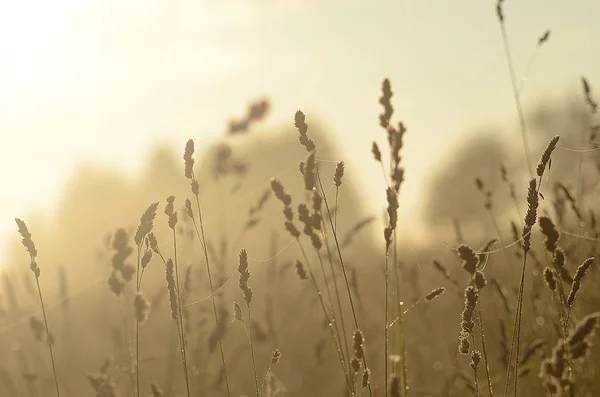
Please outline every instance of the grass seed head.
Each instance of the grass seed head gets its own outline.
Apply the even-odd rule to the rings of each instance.
[[[384,228],[384,237],[386,244],[386,249],[390,247],[392,241],[393,229],[390,227],[392,226],[388,226]]]
[[[312,228],[317,230],[321,230],[322,223],[323,219],[321,214],[317,212],[316,212],[312,214],[311,219],[311,224]]]
[[[467,336],[464,337],[460,337],[459,340],[459,353],[462,355],[468,355],[469,353],[470,348],[470,344]]]
[[[194,179],[191,183],[191,190],[193,194],[197,197],[198,197],[199,193],[199,183],[198,181]]]
[[[114,269],[108,279],[108,283],[111,290],[116,296],[120,296],[124,289],[126,285],[126,282],[120,272]]]
[[[151,306],[150,302],[140,291],[135,295],[134,302],[134,310],[136,318],[139,323],[143,323],[147,319],[150,312]]]
[[[22,238],[22,243],[25,248],[30,255],[32,259],[35,259],[37,255],[37,251],[31,235],[24,221],[18,218],[14,218],[18,226],[18,230]]]
[[[313,232],[310,234],[311,242],[316,251],[319,251],[322,247],[322,242],[320,236],[316,233]]]
[[[308,278],[303,263],[298,260],[297,260],[295,264],[296,272],[298,276],[301,280],[305,280]]]
[[[158,247],[158,243],[154,233],[153,234],[152,232],[148,234],[147,239],[148,244],[150,248],[154,253],[159,254],[160,252]]]
[[[440,288],[435,289],[425,296],[424,300],[430,301],[438,297],[444,293],[445,292],[445,288],[444,287],[440,287]]]
[[[538,222],[541,232],[545,237],[544,243],[547,251],[553,254],[557,247],[557,245],[560,235],[555,226],[553,222],[549,217],[545,216],[539,216]]]
[[[376,142],[373,142],[371,151],[375,160],[378,162],[381,162],[382,157],[381,156],[381,152]]]
[[[551,155],[555,148],[559,140],[559,136],[554,136],[550,141],[544,151],[537,166],[536,172],[538,177],[542,176],[550,160]]]
[[[243,321],[243,316],[241,306],[236,302],[234,302],[233,305],[233,315],[232,322],[239,321]]]
[[[558,248],[554,251],[553,260],[553,264],[555,268],[560,269],[564,268],[566,262],[566,258],[564,250],[562,248]]]
[[[498,20],[502,23],[504,23],[504,19],[503,4],[503,0],[497,0],[496,7],[496,12]]]
[[[577,323],[574,330],[570,333],[566,339],[560,339],[553,349],[551,356],[543,360],[540,367],[539,377],[542,379],[544,385],[553,396],[560,396],[564,390],[572,386],[572,380],[570,376],[568,368],[571,361],[579,361],[583,359],[589,351],[593,334],[600,318],[600,311],[584,317],[581,321]]]
[[[591,340],[594,335],[596,327],[600,321],[600,312],[596,312],[585,317],[576,324],[575,328],[568,337],[566,341],[568,348],[567,350],[571,357],[570,358],[574,360],[582,359],[588,351],[591,344]]]
[[[472,320],[472,316],[477,303],[478,297],[478,292],[476,288],[472,286],[468,286],[465,290],[465,295],[464,308],[461,314],[461,332],[468,335],[472,333],[474,327],[474,323]]]
[[[300,233],[293,223],[290,221],[286,221],[284,225],[285,225],[285,229],[295,238],[299,238],[300,237]]]
[[[478,351],[473,351],[471,354],[471,358],[470,367],[475,371],[477,371],[481,358],[481,353]]]
[[[312,191],[315,185],[315,177],[317,170],[317,166],[315,158],[315,151],[312,151],[309,155],[307,159],[305,164],[303,178],[304,176],[305,190]]]
[[[186,198],[185,203],[185,212],[188,217],[192,219],[194,219],[194,214],[193,212],[191,200],[188,198]]]
[[[388,78],[385,78],[382,83],[381,93],[381,97],[379,98],[379,102],[383,107],[383,113],[379,114],[380,126],[383,128],[388,128],[390,123],[391,118],[393,114],[393,107],[391,103],[391,99],[393,95],[390,82]]]
[[[531,179],[529,183],[528,193],[527,198],[527,202],[528,208],[524,219],[525,223],[522,234],[523,241],[522,242],[523,251],[527,252],[531,249],[531,233],[533,225],[536,223],[537,211],[539,200],[536,179]]]
[[[313,211],[319,213],[321,212],[322,205],[323,199],[316,189],[313,192],[313,197],[312,201]]]
[[[594,257],[590,257],[583,262],[578,268],[574,277],[573,280],[570,292],[567,298],[567,305],[572,306],[575,299],[576,295],[580,288],[582,280],[585,274],[588,269],[594,261]]]
[[[476,253],[472,248],[468,246],[463,244],[458,247],[457,249],[459,257],[463,260],[462,266],[464,270],[465,270],[471,274],[473,274],[476,272],[479,261],[479,257]]]
[[[314,141],[312,139],[308,138],[307,134],[308,126],[305,121],[305,116],[299,109],[295,114],[295,126],[299,133],[299,139],[300,143],[304,146],[307,152],[313,152],[316,148]]]
[[[153,227],[153,221],[155,217],[159,202],[155,202],[150,205],[145,211],[142,215],[140,219],[140,223],[136,231],[134,238],[135,243],[139,247],[142,243],[147,234],[151,232]]]
[[[298,218],[305,226],[304,233],[308,235],[312,234],[312,221],[311,217],[310,212],[307,205],[304,203],[302,203],[298,205]]]
[[[250,273],[248,269],[248,258],[246,250],[242,249],[239,255],[239,264],[238,268],[239,276],[239,285],[244,295],[245,302],[249,307],[253,295],[251,287],[248,286],[248,281],[250,277]]]
[[[281,353],[279,349],[275,349],[272,353],[271,362],[272,365],[277,365],[279,362],[281,358]]]
[[[556,289],[556,279],[554,273],[549,267],[545,267],[543,271],[543,277],[546,284],[551,291],[555,291]]]
[[[344,170],[345,166],[343,161],[341,161],[337,164],[333,180],[336,187],[340,187],[342,183],[342,179],[344,174]]]
[[[164,213],[168,216],[170,216],[174,211],[174,204],[175,198],[173,195],[169,195],[166,200],[167,204],[166,203]]]
[[[369,368],[365,368],[362,375],[361,384],[362,388],[366,388],[370,383],[370,370]]]
[[[397,195],[394,189],[389,186],[386,190],[386,196],[388,205],[387,206],[387,211],[389,218],[389,224],[391,229],[393,230],[397,227],[398,207],[399,207]]]
[[[363,348],[364,338],[361,330],[358,329],[354,331],[353,340],[354,356],[358,358],[358,359],[362,359],[364,356],[364,346]]]
[[[360,369],[361,365],[361,362],[357,357],[353,356],[350,361],[350,365],[352,369],[352,373],[355,374],[357,374]]]
[[[279,201],[280,200],[284,205],[285,206],[290,206],[292,201],[291,200],[291,196],[285,192],[285,190],[283,186],[279,180],[275,178],[271,178],[270,182],[271,188],[273,192]]]
[[[18,226],[18,230],[22,238],[22,244],[26,249],[30,256],[30,268],[33,272],[36,278],[39,278],[40,274],[40,270],[37,263],[36,259],[37,255],[37,251],[31,235],[24,221],[18,218],[14,218]]]
[[[184,154],[183,158],[185,163],[185,171],[184,173],[186,178],[192,180],[194,179],[194,175],[193,171],[194,163],[195,162],[193,158],[194,150],[194,141],[190,138],[186,143]]]
[[[177,213],[174,209],[174,205],[175,197],[172,195],[167,198],[167,203],[165,207],[165,213],[168,217],[168,224],[171,229],[174,230],[177,224],[178,218]]]
[[[150,249],[146,249],[141,259],[141,265],[142,269],[145,269],[150,262],[152,258],[153,254],[153,251]]]
[[[483,289],[487,284],[487,280],[483,272],[480,271],[476,271],[473,276],[473,282],[476,288],[479,290]]]
[[[169,258],[166,263],[166,274],[167,288],[169,292],[169,298],[171,310],[171,316],[175,321],[178,317],[178,304],[176,286],[174,275],[174,264],[171,258]]]
[[[293,220],[293,216],[294,214],[292,208],[288,206],[287,206],[285,207],[284,208],[283,213],[285,217],[288,221],[292,221]]]
[[[591,87],[589,83],[585,77],[581,77],[581,80],[583,88],[585,100],[589,107],[592,114],[594,114],[597,112],[598,106],[597,102],[593,99]]]

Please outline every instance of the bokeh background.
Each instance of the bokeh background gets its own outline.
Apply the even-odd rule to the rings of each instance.
[[[183,174],[183,149],[188,138],[195,139],[206,225],[221,284],[234,275],[238,249],[249,249],[257,299],[257,327],[263,364],[275,346],[291,358],[276,373],[290,395],[332,395],[341,392],[334,352],[327,350],[318,303],[307,287],[298,284],[291,263],[301,254],[282,230],[281,204],[271,197],[252,230],[244,231],[250,210],[268,190],[269,178],[278,177],[293,194],[295,204],[304,199],[298,165],[307,155],[298,143],[293,114],[300,109],[306,114],[310,135],[316,141],[328,198],[336,197],[331,180],[337,161],[345,161],[346,173],[339,195],[339,231],[350,243],[343,249],[355,278],[372,357],[381,355],[381,275],[386,184],[370,151],[373,140],[385,147],[385,133],[379,126],[381,82],[386,77],[392,81],[394,118],[407,126],[402,154],[407,176],[400,193],[399,228],[403,298],[411,303],[440,284],[454,285],[431,269],[431,258],[440,258],[454,272],[461,272],[451,247],[465,241],[477,248],[494,236],[502,247],[513,241],[509,222],[522,223],[528,174],[507,63],[493,1],[364,1],[60,0],[52,1],[0,2],[0,271],[2,275],[0,337],[9,342],[0,345],[0,376],[14,381],[20,396],[45,396],[51,381],[42,344],[36,345],[28,323],[38,312],[37,297],[14,217],[26,220],[40,253],[41,281],[56,330],[58,355],[69,394],[89,392],[89,383],[84,374],[96,371],[109,355],[114,359],[116,381],[124,395],[130,390],[124,365],[130,324],[121,327],[130,295],[117,300],[108,289],[112,238],[117,228],[133,231],[146,206],[160,200],[155,232],[167,243],[169,236],[163,212],[165,197],[175,194],[179,210],[190,188]],[[552,186],[558,181],[577,196],[579,206],[594,213],[599,154],[591,128],[600,123],[586,104],[581,79],[584,75],[597,98],[600,85],[600,55],[593,45],[600,33],[600,4],[592,0],[560,1],[505,1],[506,26],[524,108],[534,164],[552,135],[562,136],[546,181],[548,200],[540,209],[551,213]],[[417,319],[406,326],[410,338],[411,382],[422,395],[438,395],[426,386],[442,390],[457,368],[454,353],[462,292],[451,291],[452,296],[414,315]],[[143,282],[155,309],[145,326],[153,331],[143,338],[145,379],[153,379],[175,396],[182,392],[180,374],[169,370],[177,366],[176,339],[169,326],[163,267],[158,261]],[[213,333],[200,250],[180,212],[183,261],[196,285],[186,298],[197,309],[190,336],[201,342]],[[512,300],[518,263],[513,247],[490,258],[492,276],[503,281]],[[526,340],[548,338],[548,351],[556,338],[547,328],[547,303],[536,294]],[[215,352],[199,348],[195,387],[209,391],[219,368]],[[240,328],[226,334],[232,362],[249,360]],[[586,218],[562,222],[562,231],[589,238],[598,238]],[[493,193],[494,217],[490,218],[474,182],[479,177]],[[243,363],[232,372],[237,379],[236,392],[251,391],[252,381]],[[570,271],[598,244],[588,241],[580,251],[574,238]],[[223,287],[222,304],[229,310],[239,294],[235,280]],[[231,127],[262,106],[261,116],[240,133],[231,134]],[[500,173],[503,166],[515,189],[516,203]],[[533,368],[529,393],[542,393]],[[433,326],[436,318],[456,326],[441,331]],[[453,391],[460,396],[471,385],[462,379]],[[491,337],[502,341],[496,322],[491,323]],[[298,307],[298,294],[310,295],[309,304]],[[376,381],[382,382],[380,363],[372,367]],[[586,301],[586,307],[597,307],[597,295]],[[40,382],[31,390],[32,373]],[[501,350],[491,353],[501,362]],[[548,40],[538,41],[549,30]]]
[[[397,114],[410,129],[405,141],[404,160],[409,172],[403,195],[403,214],[414,232],[420,223],[417,210],[435,173],[468,138],[478,139],[486,132],[505,144],[518,160],[520,139],[507,67],[493,2],[467,0],[456,2],[420,1],[209,1],[168,0],[133,1],[93,0],[2,2],[0,16],[0,177],[4,185],[1,197],[0,221],[3,249],[13,235],[13,217],[37,214],[51,216],[59,201],[64,187],[79,167],[90,164],[112,168],[133,178],[140,173],[155,145],[167,143],[178,148],[190,137],[206,143],[223,133],[228,119],[242,113],[248,101],[260,97],[270,97],[273,109],[268,120],[271,131],[290,125],[295,110],[302,109],[336,140],[361,189],[373,192],[369,205],[382,202],[380,172],[369,156],[370,143],[378,133],[376,118],[379,108],[377,99],[382,78],[389,77],[395,86]],[[579,76],[585,75],[592,83],[599,80],[600,56],[592,45],[600,30],[595,20],[600,6],[593,0],[569,2],[532,0],[506,3],[507,25],[517,73],[522,82],[525,108],[532,110],[542,106],[561,107],[569,100],[582,104]],[[549,28],[552,32],[548,43],[536,52],[537,39]]]

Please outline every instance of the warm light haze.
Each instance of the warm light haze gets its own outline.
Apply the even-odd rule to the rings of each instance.
[[[377,396],[396,386],[403,396],[466,396],[477,387],[487,395],[503,396],[506,368],[515,370],[529,343],[543,339],[508,396],[548,396],[554,386],[571,396],[599,396],[597,345],[566,385],[540,367],[557,343],[575,329],[598,309],[597,264],[592,264],[575,302],[567,302],[578,266],[597,254],[600,231],[597,227],[600,115],[593,112],[594,99],[600,101],[600,1],[591,0],[0,0],[0,341],[0,397],[117,396],[100,393],[86,375],[97,372],[109,355],[114,361],[105,381],[120,390],[120,397],[149,396],[151,381],[167,391],[164,396],[275,396],[259,390],[262,378],[278,384],[280,396],[374,396],[369,388],[359,388],[368,358]],[[162,252],[153,251],[148,233],[137,247],[133,239],[145,209],[158,200],[154,229]],[[399,152],[405,180],[395,180],[388,141],[401,121],[406,129]],[[250,304],[238,273],[241,250],[247,250],[257,324],[250,323]],[[197,202],[184,173],[184,150],[189,138],[195,142],[195,175],[200,186]],[[305,114],[309,138],[316,142],[317,179],[310,181],[310,150],[303,145],[297,110]],[[567,259],[562,274],[548,236],[541,217],[553,220]],[[259,102],[267,109],[237,135],[229,131],[231,121],[243,118]],[[484,340],[483,323],[489,331],[488,353],[475,375],[468,363]],[[391,84],[393,113],[389,126],[380,126],[386,78]],[[553,136],[560,136],[532,189],[528,161],[533,171]],[[293,216],[286,219],[288,208],[269,178],[276,177],[291,195]],[[120,236],[133,249],[127,264],[115,265]],[[25,221],[40,256],[32,259],[27,251],[27,236],[14,218]],[[472,325],[462,317],[465,293],[483,297],[471,307]],[[366,360],[352,349],[357,327],[365,334]],[[179,223],[171,230],[166,198],[173,194]],[[178,285],[168,292],[165,277],[172,257]],[[232,320],[238,302],[252,334]],[[134,266],[144,252],[155,252],[147,270]],[[281,349],[281,367],[266,369],[275,348]],[[540,205],[528,230],[526,214],[536,196]],[[456,356],[457,343],[472,343],[469,357]],[[446,294],[433,302],[423,297],[442,285]],[[42,327],[41,290],[48,307],[48,324]],[[511,333],[524,337],[508,358]],[[343,160],[346,172],[338,189],[334,175]],[[397,226],[392,224],[394,209],[392,190],[398,188]],[[384,154],[380,164],[371,152],[374,140]],[[290,218],[300,232],[299,242],[285,224]],[[314,217],[302,224],[302,201]],[[196,215],[192,221],[183,205],[188,197]],[[190,360],[179,356],[189,336]],[[63,302],[72,302],[70,315],[59,311]],[[56,343],[36,345],[49,335],[56,335]],[[38,286],[30,270],[41,269]],[[172,309],[187,320],[172,321]],[[129,283],[128,270],[136,274],[137,284]],[[456,251],[463,242],[475,251]],[[503,11],[503,25],[496,14],[498,3]],[[252,207],[269,193],[265,206]],[[522,246],[531,235],[531,252]],[[514,67],[515,87],[508,67]],[[47,356],[53,345],[57,357]]]
[[[438,163],[432,158],[447,155],[462,137],[482,125],[516,126],[516,119],[509,78],[492,1],[441,2],[437,1],[215,1],[161,0],[141,1],[85,0],[2,2],[0,16],[0,173],[4,188],[1,196],[0,229],[4,240],[15,237],[13,217],[39,213],[49,216],[64,183],[79,164],[97,163],[134,171],[147,152],[156,142],[169,142],[179,147],[186,138],[208,139],[222,132],[226,121],[254,97],[268,95],[273,101],[272,125],[289,124],[294,111],[300,109],[324,121],[340,141],[346,158],[356,158],[369,163],[359,171],[357,183],[367,189],[380,189],[379,170],[371,163],[367,148],[377,133],[378,102],[372,100],[384,75],[396,83],[396,108],[409,130],[406,140],[405,163],[408,170],[404,204],[416,207],[421,183]],[[596,19],[600,6],[592,0],[569,2],[531,0],[518,5],[510,1],[506,6],[518,74],[527,78],[524,97],[527,103],[578,92],[581,74],[595,82],[600,69],[600,56],[590,42],[600,34]],[[523,76],[539,36],[547,29],[553,30],[549,44],[537,53],[528,76]],[[518,143],[519,135],[515,128],[510,133]]]

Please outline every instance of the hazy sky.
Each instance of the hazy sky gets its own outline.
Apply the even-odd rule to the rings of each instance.
[[[295,110],[302,109],[311,118],[322,120],[337,134],[345,149],[344,161],[361,176],[356,183],[367,189],[382,192],[378,168],[370,161],[370,141],[384,138],[378,126],[380,83],[386,75],[392,82],[396,120],[403,119],[408,127],[404,152],[408,180],[401,199],[406,214],[417,206],[419,189],[438,162],[469,130],[492,123],[512,125],[515,111],[493,0],[343,0],[52,0],[0,1],[0,249],[8,237],[16,235],[13,217],[26,217],[34,210],[50,211],[63,183],[77,164],[92,162],[125,167],[134,172],[155,142],[172,142],[181,147],[190,136],[198,140],[221,134],[228,116],[240,114],[249,100],[268,94],[274,103],[270,124],[292,123]],[[600,96],[600,54],[595,43],[600,36],[600,3],[596,0],[506,0],[505,13],[517,70],[522,76],[540,34],[552,28],[550,41],[537,55],[523,93],[527,102],[579,91],[581,75],[586,75]]]

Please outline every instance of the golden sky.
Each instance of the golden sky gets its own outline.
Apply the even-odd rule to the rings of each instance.
[[[199,141],[222,133],[226,119],[241,112],[249,100],[267,94],[274,105],[270,124],[292,123],[294,111],[301,108],[309,117],[324,121],[341,140],[347,165],[359,174],[356,183],[370,191],[383,192],[380,174],[369,153],[370,141],[384,138],[378,124],[380,80],[389,76],[394,92],[395,120],[403,119],[408,128],[404,152],[407,177],[402,200],[407,215],[417,206],[419,189],[439,161],[465,134],[482,124],[512,125],[516,114],[493,0],[467,0],[236,0],[28,0],[0,2],[0,250],[8,237],[16,237],[15,216],[26,218],[34,210],[50,212],[64,182],[79,163],[100,163],[135,171],[155,142],[171,142],[181,148],[190,136]],[[524,86],[524,102],[578,92],[582,74],[600,91],[600,54],[595,43],[600,35],[600,3],[595,0],[506,0],[505,13],[517,71],[523,77],[539,35],[551,28],[550,42],[539,51]]]

